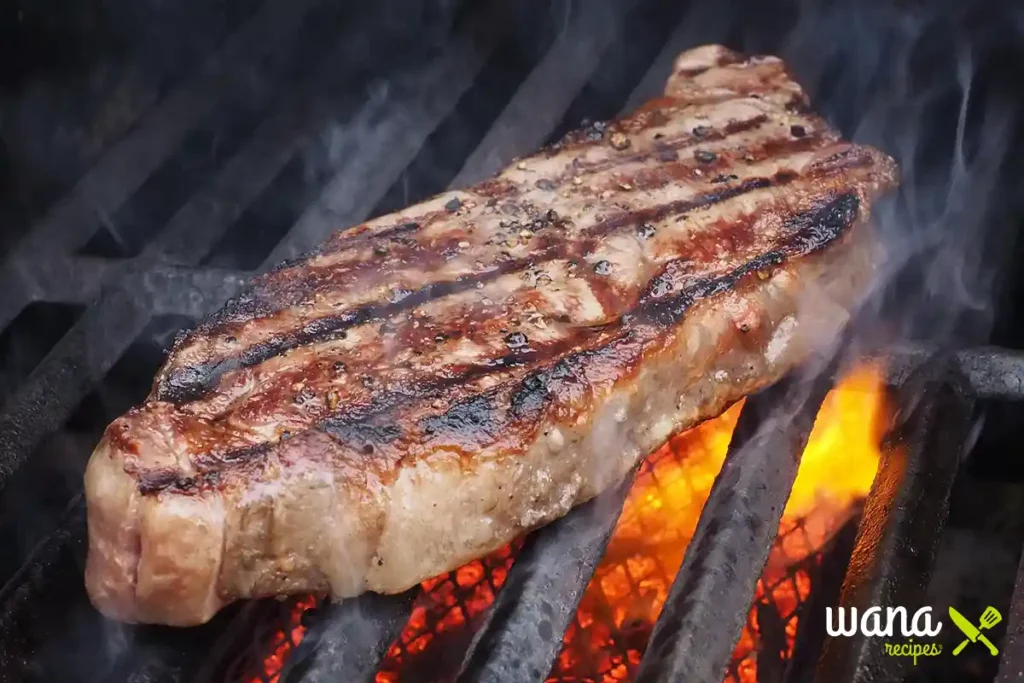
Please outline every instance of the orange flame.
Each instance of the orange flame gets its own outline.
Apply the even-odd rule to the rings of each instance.
[[[587,588],[548,681],[629,681],[641,659],[650,631],[662,608],[717,473],[721,467],[742,405],[738,403],[720,416],[672,439],[644,463],[633,485],[605,555]],[[785,657],[791,654],[797,626],[797,608],[812,591],[810,574],[800,563],[813,558],[852,514],[871,486],[880,457],[878,443],[888,414],[881,368],[865,364],[848,375],[826,398],[817,417],[780,525],[779,536],[757,587],[755,602],[736,648],[727,682],[755,683],[760,639],[758,603],[770,604],[785,633]],[[378,683],[398,683],[403,668],[432,647],[464,647],[503,582],[517,547],[517,543],[455,571],[428,581],[401,636],[390,647],[377,678]],[[277,634],[263,667],[264,675],[249,682],[276,681],[286,657],[305,633],[298,619],[314,600],[300,602],[288,627]]]
[[[721,415],[671,440],[644,464],[633,485],[605,555],[583,597],[575,619],[566,634],[563,647],[548,682],[588,680],[607,681],[630,680],[643,654],[650,632],[661,611],[713,483],[723,463],[741,408],[740,402]],[[757,601],[764,598],[765,584],[772,586],[771,596],[781,614],[793,618],[785,625],[789,650],[796,632],[795,606],[811,591],[808,576],[797,573],[792,582],[775,583],[791,567],[822,547],[853,513],[853,505],[869,491],[880,457],[878,446],[887,411],[881,368],[865,365],[852,372],[827,396],[817,416],[780,527],[780,534],[758,587]],[[754,673],[758,639],[756,615],[751,616],[734,655],[736,679],[748,683],[757,679]]]

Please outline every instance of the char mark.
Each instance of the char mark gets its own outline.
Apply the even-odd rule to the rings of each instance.
[[[419,421],[420,430],[427,435],[428,442],[438,442],[453,443],[469,446],[478,446],[494,440],[504,431],[506,423],[495,399],[496,391],[492,390],[483,394],[455,403],[443,413],[423,418]]]
[[[764,253],[724,275],[714,278],[698,278],[676,296],[663,296],[667,289],[660,278],[655,278],[640,299],[637,311],[642,319],[661,326],[676,325],[695,303],[733,288],[746,276],[752,273],[776,267],[789,260],[818,251],[841,237],[857,218],[859,207],[859,199],[855,193],[846,193],[825,203],[814,210],[795,216],[788,221],[790,236],[777,248]]]
[[[330,417],[319,422],[318,428],[334,439],[366,454],[371,454],[378,448],[388,445],[402,437],[403,431],[386,411],[370,416],[364,416],[345,414]]]
[[[749,178],[736,185],[705,193],[691,199],[674,201],[640,210],[620,213],[596,224],[587,230],[590,236],[600,236],[628,226],[658,221],[672,215],[676,215],[708,207],[756,190],[788,184],[799,177],[795,172],[782,170],[769,178]]]
[[[746,58],[742,55],[731,51],[727,51],[719,56],[713,64],[696,67],[689,69],[682,69],[676,72],[676,75],[685,78],[694,78],[714,68],[720,68],[745,62],[755,57]]]
[[[288,333],[250,347],[238,354],[212,362],[177,368],[170,372],[157,384],[157,399],[179,404],[200,399],[213,390],[223,375],[234,370],[255,366],[293,349],[310,344],[344,338],[350,328],[371,322],[382,320],[401,311],[418,306],[430,300],[469,290],[479,283],[490,281],[508,272],[527,267],[529,263],[516,261],[497,265],[491,271],[472,276],[461,276],[452,281],[433,283],[413,292],[396,302],[365,304],[347,312],[310,321],[297,331]]]
[[[165,491],[176,494],[197,494],[216,488],[220,480],[220,472],[227,468],[242,466],[263,456],[271,449],[268,443],[259,443],[244,447],[232,449],[227,451],[202,454],[193,461],[197,471],[194,475],[186,475],[178,470],[166,469],[138,472],[138,489],[141,495],[148,495]]]
[[[160,469],[162,470],[147,471],[140,473],[138,481],[138,490],[143,495],[149,495],[166,489],[170,487],[187,489],[194,485],[194,478],[190,477],[184,477],[177,471],[170,469]]]
[[[699,128],[675,139],[665,139],[658,143],[649,151],[634,154],[624,157],[611,157],[592,162],[583,162],[573,165],[571,172],[559,180],[564,181],[571,175],[594,174],[616,166],[644,161],[653,157],[661,157],[667,153],[674,153],[698,145],[721,141],[734,135],[759,128],[769,120],[768,115],[760,114],[748,119],[732,120],[721,128]]]
[[[578,383],[579,377],[577,370],[581,360],[595,352],[591,350],[579,350],[556,362],[552,367],[533,372],[523,379],[518,388],[511,396],[510,413],[516,419],[536,419],[558,389],[568,383]]]
[[[179,404],[201,399],[215,388],[223,375],[232,371],[257,365],[298,347],[339,338],[351,327],[379,320],[435,299],[465,291],[505,274],[531,267],[542,261],[567,258],[583,244],[564,240],[556,243],[549,243],[539,252],[523,258],[495,265],[488,271],[458,277],[453,281],[431,283],[396,302],[364,304],[351,311],[314,320],[306,324],[302,329],[253,346],[236,355],[211,362],[173,369],[157,384],[157,399]],[[636,211],[624,212],[593,225],[585,231],[584,237],[592,239],[628,227],[661,220],[669,216],[706,208],[756,190],[788,184],[800,176],[792,171],[783,170],[768,178],[750,178],[732,186],[719,188],[686,200],[679,200]]]

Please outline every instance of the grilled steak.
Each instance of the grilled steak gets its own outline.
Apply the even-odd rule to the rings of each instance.
[[[495,549],[530,529],[551,521],[615,482],[670,436],[724,410],[731,402],[776,380],[837,331],[867,287],[878,253],[867,223],[870,201],[896,182],[896,165],[879,151],[845,142],[809,109],[806,96],[774,57],[748,58],[713,45],[681,54],[663,96],[618,122],[589,127],[513,165],[493,179],[336,233],[315,252],[270,272],[176,343],[146,402],[112,423],[89,461],[86,477],[90,546],[85,577],[92,600],[104,613],[121,620],[181,625],[203,623],[227,603],[246,597],[320,591],[344,598],[364,591],[397,592]]]

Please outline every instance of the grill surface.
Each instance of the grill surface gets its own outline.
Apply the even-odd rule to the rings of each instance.
[[[185,630],[123,627],[103,621],[88,604],[81,580],[86,533],[79,478],[99,429],[142,396],[174,330],[210,312],[240,290],[249,275],[309,249],[334,230],[439,191],[480,179],[577,124],[580,115],[608,117],[659,93],[674,55],[690,45],[743,38],[726,14],[706,5],[692,9],[659,0],[588,3],[530,1],[512,12],[506,2],[469,3],[414,26],[395,18],[394,4],[267,0],[247,17],[209,58],[136,121],[130,132],[106,150],[75,186],[34,223],[0,262],[0,328],[14,339],[32,307],[57,306],[73,321],[27,375],[3,377],[8,391],[0,413],[0,485],[4,498],[0,541],[17,551],[0,565],[0,678],[15,680],[223,680],[239,675],[226,664],[241,643],[252,641],[254,624],[279,624],[285,609],[272,601],[232,606],[205,627]],[[920,601],[957,467],[973,398],[1024,399],[1024,355],[995,348],[968,349],[936,360],[926,347],[884,351],[893,384],[917,389],[921,371],[943,369],[926,384],[936,401],[915,402],[907,422],[909,447],[890,458],[867,503],[853,556],[859,559],[842,588],[843,605],[899,598],[907,606]],[[730,458],[717,483],[637,680],[722,681],[773,541],[780,512],[814,413],[810,408],[791,430],[754,448],[760,458]],[[463,655],[459,681],[536,681],[545,678],[616,520],[629,484],[625,484],[527,538],[494,604]],[[370,680],[408,615],[417,591],[399,597],[369,596],[316,610],[310,634],[285,668],[282,680]],[[852,640],[828,648],[815,680],[882,681],[878,651]],[[747,405],[739,422],[754,431],[764,407],[790,395],[782,384]],[[749,501],[757,532],[735,510],[735,498],[768,474],[772,484]],[[233,133],[199,171],[185,163],[191,147],[207,145],[225,131]],[[818,646],[803,639],[796,646],[807,660],[785,680],[809,680]],[[1018,637],[1007,646],[1003,680],[1012,680],[1022,656]],[[708,560],[735,556],[739,582]],[[263,64],[266,85],[252,88],[252,64]],[[941,446],[941,468],[922,454],[934,444]],[[17,514],[30,498],[35,507],[31,526]],[[752,8],[734,18],[763,16]],[[837,592],[840,574],[833,568],[831,582]],[[154,196],[164,204],[146,214]],[[45,489],[46,506],[33,501]]]

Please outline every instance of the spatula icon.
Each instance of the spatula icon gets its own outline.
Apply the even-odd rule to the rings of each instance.
[[[1003,616],[994,607],[988,606],[980,617],[980,627],[976,627],[956,609],[952,607],[948,609],[950,616],[959,629],[968,637],[954,649],[953,656],[957,655],[966,647],[968,643],[981,641],[987,647],[993,656],[997,656],[1000,652],[980,630],[989,629],[1001,622]]]

